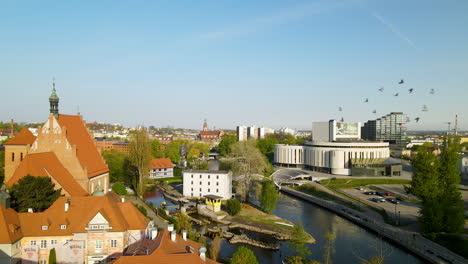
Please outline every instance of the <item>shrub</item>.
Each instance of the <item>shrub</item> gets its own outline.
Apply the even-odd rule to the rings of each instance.
[[[227,210],[230,215],[237,215],[241,210],[241,206],[240,202],[236,199],[228,199],[226,205]]]
[[[118,183],[114,183],[112,186],[112,190],[119,195],[127,195],[126,187],[125,187],[123,183],[119,182]]]

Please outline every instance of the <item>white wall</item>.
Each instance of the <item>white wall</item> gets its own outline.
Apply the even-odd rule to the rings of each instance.
[[[218,171],[200,171],[195,170],[191,171],[183,171],[183,195],[190,197],[202,197],[209,194],[223,197],[223,199],[230,199],[232,196],[232,174]]]

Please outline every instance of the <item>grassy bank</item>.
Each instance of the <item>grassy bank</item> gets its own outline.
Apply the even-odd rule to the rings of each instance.
[[[342,205],[346,206],[355,210],[362,211],[362,209],[351,202],[346,201],[337,197],[336,196],[323,191],[316,188],[316,187],[309,185],[305,184],[300,186],[292,188],[294,189],[301,192],[311,195],[318,198],[335,202]]]
[[[148,182],[150,184],[154,184],[162,181],[168,184],[175,183],[182,183],[183,181],[183,177],[181,176],[173,176],[175,177],[170,177],[155,179],[149,179]]]
[[[350,188],[369,185],[374,184],[409,184],[411,180],[401,179],[341,179],[331,178],[333,179],[321,180],[320,183],[328,188],[338,189],[343,188]]]

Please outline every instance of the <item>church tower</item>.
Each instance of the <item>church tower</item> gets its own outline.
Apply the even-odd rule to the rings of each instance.
[[[58,118],[59,110],[58,111],[59,98],[56,93],[55,84],[55,79],[53,82],[53,88],[51,96],[49,97],[50,109],[50,113],[54,114],[56,118]]]
[[[205,118],[203,126],[203,131],[208,131],[208,128],[207,121]]]

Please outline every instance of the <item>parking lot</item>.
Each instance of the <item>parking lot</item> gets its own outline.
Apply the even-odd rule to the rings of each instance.
[[[402,201],[398,204],[392,203],[386,200],[383,202],[375,202],[371,200],[379,195],[367,195],[363,193],[369,191],[375,191],[368,188],[365,188],[361,191],[354,188],[352,189],[341,189],[342,192],[351,197],[357,200],[373,207],[385,210],[390,217],[395,219],[395,216],[400,219],[401,223],[411,225],[416,223],[419,212],[420,206],[419,204],[413,203],[406,201]],[[395,198],[395,196],[383,196],[385,199],[390,198]]]

